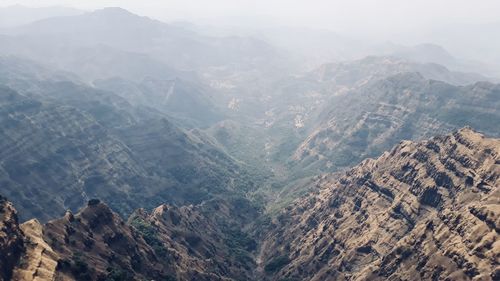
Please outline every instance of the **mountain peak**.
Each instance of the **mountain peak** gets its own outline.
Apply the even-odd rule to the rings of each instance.
[[[90,13],[96,15],[115,16],[138,16],[127,10],[120,7],[105,7],[105,8],[94,10],[94,11]]]
[[[81,217],[86,219],[89,223],[106,224],[113,222],[113,219],[118,216],[111,210],[109,206],[101,202],[97,199],[93,199],[89,201],[88,206],[81,210],[79,214]]]
[[[457,133],[463,135],[474,135],[481,136],[483,135],[475,131],[472,127],[468,126],[465,126],[457,130]]]

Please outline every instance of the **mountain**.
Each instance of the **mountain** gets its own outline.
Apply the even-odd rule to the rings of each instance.
[[[234,122],[219,123],[211,127],[210,133],[229,151],[236,151],[235,156],[243,151],[251,151],[243,161],[252,161],[248,155],[256,156],[260,159],[265,159],[268,170],[281,171],[275,173],[295,176],[314,175],[319,171],[333,171],[359,163],[365,156],[375,156],[403,139],[396,136],[395,141],[375,152],[352,158],[349,154],[363,153],[367,148],[362,146],[346,148],[345,157],[339,152],[321,154],[321,151],[336,150],[335,142],[355,142],[356,136],[342,134],[347,129],[353,129],[363,111],[370,111],[387,90],[395,100],[383,103],[406,107],[405,103],[413,103],[412,98],[420,98],[415,94],[400,100],[396,98],[404,89],[391,89],[391,87],[375,89],[374,85],[399,74],[401,83],[406,79],[404,73],[417,73],[423,78],[412,80],[408,74],[408,86],[414,82],[424,87],[427,80],[438,80],[459,86],[472,84],[487,79],[481,75],[455,72],[436,64],[424,64],[393,57],[376,57],[372,56],[358,60],[324,64],[315,70],[298,75],[291,75],[284,73],[255,78],[259,83],[242,82],[241,77],[235,76],[223,82],[234,87],[218,92],[227,93],[231,99],[227,105],[233,110],[225,114]],[[481,98],[477,101],[472,101],[473,109],[468,106],[466,110],[473,110],[480,114],[483,105],[491,111],[497,106],[494,101],[495,91],[492,96],[493,103]],[[424,136],[427,137],[469,124],[462,120],[447,130],[437,130]],[[475,99],[464,90],[455,98],[467,101]],[[327,128],[337,125],[342,138],[337,135],[331,135]],[[428,95],[439,95],[441,91],[447,91],[436,86]],[[430,114],[437,114],[438,107],[423,108]],[[457,104],[455,110],[465,110],[462,106]],[[374,98],[363,99],[364,94]],[[411,134],[403,136],[403,138],[412,138]],[[250,136],[243,133],[251,132]],[[451,84],[449,90],[453,91]],[[426,104],[423,100],[422,107]]]
[[[311,73],[315,78],[325,82],[333,82],[337,85],[342,85],[350,87],[357,85],[361,85],[368,82],[389,77],[400,73],[411,72],[417,72],[426,78],[445,82],[456,85],[465,85],[480,81],[487,81],[487,78],[478,74],[452,71],[445,67],[444,64],[431,63],[432,59],[426,60],[418,60],[414,59],[410,56],[401,56],[396,54],[393,56],[369,56],[359,60],[335,63],[325,64],[320,67]]]
[[[107,8],[79,15],[44,19],[31,24],[6,30],[4,37],[0,38],[2,45],[0,49],[5,54],[16,55],[37,60],[44,63],[50,63],[66,70],[71,70],[67,62],[75,59],[82,50],[86,53],[92,53],[103,48],[112,49],[123,52],[145,55],[176,69],[187,70],[194,70],[204,67],[221,67],[233,64],[248,68],[256,64],[270,61],[279,56],[274,48],[262,41],[253,38],[232,36],[228,37],[214,37],[204,36],[176,25],[171,25],[145,17],[138,16],[120,8]],[[106,55],[100,58],[106,61]],[[74,70],[78,70],[77,65]]]
[[[95,80],[110,79],[119,77],[133,81],[140,81],[145,78],[168,79],[172,79],[177,77],[189,79],[193,77],[190,73],[179,71],[168,65],[145,54],[127,51],[122,50],[103,45],[96,46],[87,46],[63,49],[58,51],[57,57],[48,61],[44,60],[52,69],[61,69],[75,73],[85,81],[92,84]]]
[[[426,29],[413,33],[401,34],[400,38],[405,41],[410,42],[432,42],[446,48],[454,56],[466,63],[463,66],[473,67],[480,70],[485,74],[499,78],[500,71],[500,67],[498,63],[500,58],[495,49],[500,46],[500,42],[495,35],[498,31],[500,27],[500,22],[497,20],[492,22],[474,23],[461,23],[449,24],[430,29]]]
[[[46,82],[36,84],[37,92],[27,91],[24,95],[5,87],[0,88],[0,123],[3,137],[1,143],[2,159],[0,177],[2,192],[20,208],[22,221],[33,216],[44,221],[62,214],[66,209],[78,210],[89,198],[98,197],[105,200],[120,214],[130,214],[133,209],[140,207],[152,207],[163,202],[180,203],[191,202],[196,203],[221,193],[239,193],[252,187],[252,181],[242,166],[201,136],[184,131],[168,121],[167,116],[147,108],[134,107],[116,95],[69,82]]]
[[[148,213],[142,209],[137,210],[126,222],[106,205],[96,199],[90,200],[85,208],[74,214],[69,211],[61,218],[53,220],[43,225],[35,218],[19,225],[16,216],[16,212],[12,205],[2,197],[0,208],[3,215],[0,221],[2,228],[0,244],[2,250],[2,280],[52,280],[140,280],[144,278],[162,280],[250,280],[251,268],[255,266],[248,252],[256,248],[256,243],[239,230],[242,224],[254,218],[258,213],[243,200],[227,201],[215,200],[206,202],[202,205],[178,207],[162,205]]]
[[[244,84],[236,78],[223,82],[233,85],[234,89],[229,91],[233,100],[237,102],[236,111],[255,119],[255,123],[270,129],[269,135],[278,130],[287,129],[292,134],[296,133],[301,134],[306,133],[319,122],[319,115],[330,107],[334,101],[340,97],[344,98],[347,91],[354,91],[368,84],[391,77],[398,74],[410,72],[417,72],[427,79],[443,81],[455,85],[466,85],[481,81],[487,81],[487,78],[477,74],[454,72],[440,65],[427,63],[425,64],[412,62],[408,60],[394,57],[379,57],[372,56],[357,60],[325,64],[311,71],[297,75],[284,74],[279,76],[260,77],[257,85],[253,83]]]
[[[126,201],[125,182],[133,180],[126,175],[147,174],[136,163],[128,153],[128,149],[110,135],[92,116],[75,108],[45,104],[39,101],[25,97],[7,88],[1,88],[0,92],[2,108],[1,119],[2,127],[2,163],[1,168],[3,192],[11,198],[23,212],[22,218],[37,217],[44,220],[61,214],[65,209],[79,206],[86,196],[83,187],[89,188],[90,194],[100,190],[99,185],[106,188],[111,194]],[[92,163],[90,169],[85,167]],[[121,177],[113,179],[113,175]]]
[[[351,166],[367,157],[377,156],[403,139],[420,140],[468,125],[493,136],[498,136],[498,126],[500,122],[499,109],[500,85],[486,82],[479,82],[466,86],[454,86],[443,82],[426,79],[418,73],[403,73],[384,79],[368,83],[361,87],[338,96],[331,100],[320,115],[318,124],[298,147],[290,160],[291,165],[301,170],[322,171],[333,171]]]
[[[495,59],[487,59],[481,58],[481,55],[455,57],[440,45],[428,43],[424,44],[419,44],[412,46],[407,46],[395,44],[391,42],[374,47],[374,52],[380,55],[390,56],[420,63],[432,63],[442,65],[452,70],[470,73],[480,73],[487,76],[492,80],[498,81],[498,67],[495,63]],[[451,45],[447,41],[447,47],[456,50],[455,46]],[[439,39],[433,42],[437,42],[442,41]],[[463,55],[463,51],[458,53]]]
[[[78,83],[80,77],[70,72],[66,72],[55,69],[49,68],[34,61],[13,56],[0,56],[0,83],[15,87],[24,87],[29,83],[33,84],[34,81],[68,81]]]
[[[0,201],[0,248],[4,254],[0,259],[2,278],[18,280],[141,280],[145,279],[174,280],[442,280],[496,280],[500,273],[497,267],[498,246],[498,215],[500,168],[500,140],[485,137],[469,128],[464,128],[449,134],[419,142],[403,141],[377,159],[368,159],[345,173],[319,176],[310,182],[312,192],[275,214],[263,214],[248,201],[237,197],[207,200],[200,204],[177,207],[164,204],[150,210],[138,209],[125,221],[100,200],[93,199],[77,213],[68,212],[62,217],[43,224],[35,219],[19,224],[14,206],[3,197]]]
[[[412,46],[405,46],[392,43],[388,41],[388,43],[378,46],[380,52],[386,55],[405,59],[416,62],[423,63],[433,63],[438,64],[452,68],[458,64],[457,59],[450,54],[447,50],[442,47],[438,45],[429,43],[425,44],[420,44]]]
[[[205,127],[220,121],[224,118],[223,109],[218,107],[213,97],[214,91],[200,83],[196,82],[177,78],[171,79],[160,79],[149,77],[137,83],[125,79],[117,78],[95,81],[94,85],[98,88],[113,92],[125,98],[132,103],[145,105],[154,108],[171,116],[186,126]]]
[[[417,142],[403,141],[377,159],[368,159],[338,177],[320,176],[314,184],[316,193],[300,199],[276,216],[262,240],[260,270],[272,280],[495,280],[499,278],[498,260],[499,227],[500,145],[499,139],[487,138],[467,127],[449,135],[439,136],[426,141]]]
[[[151,65],[145,66],[150,72],[134,66],[129,67],[143,74],[143,78],[139,75],[135,75],[133,71],[127,71],[130,75],[123,72],[121,76],[113,76],[118,73],[111,69],[114,74],[109,78],[99,70],[93,71],[94,75],[102,75],[103,79],[94,80],[93,83],[86,83],[84,79],[74,73],[51,68],[33,61],[11,56],[0,56],[0,83],[8,86],[24,93],[46,92],[48,87],[53,87],[57,81],[60,86],[67,82],[114,93],[124,99],[132,105],[155,108],[159,112],[169,115],[171,120],[186,127],[206,127],[224,118],[224,111],[216,103],[214,99],[214,91],[200,82],[194,75],[173,71],[171,76],[167,73],[167,69],[162,68],[156,69]],[[92,62],[93,68],[100,69],[110,69]],[[133,75],[136,78],[125,78]],[[68,93],[65,97],[71,97]],[[125,59],[121,61],[127,63]],[[170,79],[166,77],[174,77]]]
[[[16,26],[24,25],[40,20],[47,18],[55,17],[68,16],[72,16],[81,14],[85,11],[83,11],[76,9],[64,7],[59,7],[55,6],[51,7],[45,7],[33,8],[20,5],[12,5],[14,6],[0,7],[0,28],[10,28]]]

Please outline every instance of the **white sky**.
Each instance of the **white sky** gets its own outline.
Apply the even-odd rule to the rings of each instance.
[[[122,7],[136,13],[167,21],[180,20],[191,21],[197,23],[207,23],[216,24],[225,23],[249,25],[256,23],[265,24],[270,23],[282,25],[314,27],[324,28],[338,31],[388,33],[447,24],[462,23],[486,23],[500,21],[500,0],[324,0],[119,0],[0,0],[0,6],[5,6],[17,4],[37,7],[58,5],[90,10],[103,7],[116,6]]]

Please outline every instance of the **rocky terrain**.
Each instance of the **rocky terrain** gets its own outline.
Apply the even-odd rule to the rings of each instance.
[[[490,139],[465,127],[450,135],[444,135],[420,142],[403,141],[377,159],[368,159],[339,177],[320,177],[316,182],[318,192],[296,202],[277,216],[262,242],[262,270],[276,280],[498,280],[500,271],[498,258],[500,253],[498,229],[499,225],[500,143],[498,139]]]
[[[149,213],[142,209],[137,210],[126,222],[106,205],[95,199],[89,201],[87,206],[74,215],[69,211],[61,218],[42,224],[35,218],[19,225],[15,210],[9,202],[2,198],[1,212],[2,216],[1,224],[2,228],[0,244],[2,251],[1,267],[2,271],[1,280],[141,280],[146,279],[167,280],[251,280],[252,270],[255,265],[250,254],[257,246],[256,242],[241,232],[241,225],[249,222],[256,217],[257,213],[250,204],[239,199],[232,201],[213,200],[197,206],[177,207],[162,205],[154,209]]]
[[[349,167],[368,157],[376,157],[402,140],[421,140],[469,125],[478,130],[493,136],[499,136],[498,127],[500,120],[499,110],[500,92],[499,85],[486,82],[480,82],[465,86],[455,86],[439,81],[425,79],[421,74],[412,72],[398,74],[388,78],[374,81],[338,96],[329,102],[320,116],[316,126],[295,151],[289,162],[300,170],[325,171],[333,171]]]
[[[456,57],[434,43],[406,46],[388,42],[372,47],[326,30],[280,28],[257,34],[251,30],[232,37],[232,31],[180,22],[165,23],[118,8],[89,11],[50,9],[0,8],[0,13],[20,14],[0,21],[0,281],[15,280],[240,280],[287,281],[314,280],[500,280],[500,201],[500,83],[486,64]]]
[[[265,158],[269,169],[279,170],[282,165],[288,162],[288,167],[282,167],[287,173],[287,177],[315,175],[319,171],[330,172],[355,165],[366,157],[373,157],[390,148],[402,139],[419,140],[470,125],[485,133],[496,134],[491,125],[487,128],[478,123],[469,123],[468,117],[454,120],[455,124],[449,122],[455,115],[473,116],[478,120],[483,120],[481,115],[484,107],[489,112],[498,111],[499,105],[483,97],[487,95],[496,99],[498,94],[493,83],[490,87],[491,93],[480,93],[476,101],[470,86],[479,81],[487,81],[486,77],[477,74],[456,72],[437,64],[429,63],[417,63],[409,60],[387,56],[370,56],[359,60],[325,64],[309,72],[296,74],[277,71],[263,77],[257,75],[245,78],[234,73],[222,81],[232,86],[226,89],[218,89],[218,95],[229,97],[224,101],[231,110],[225,114],[228,119],[213,125],[208,132],[225,148],[242,161],[254,162],[250,156],[258,155],[258,159]],[[387,128],[391,131],[396,130],[406,122],[418,122],[424,136],[419,136],[415,133],[400,134],[390,132],[381,138],[368,131]],[[443,103],[450,99],[449,116],[440,116],[434,107],[426,108],[427,102],[424,98],[441,97]],[[366,141],[368,148],[360,139],[367,133],[371,134]],[[431,81],[443,81],[431,86],[425,86]],[[421,112],[413,108],[413,104],[420,104]],[[346,129],[356,131],[339,136]],[[415,120],[426,117],[427,122]],[[396,98],[404,93],[406,98]],[[431,123],[435,121],[441,123],[435,126]],[[373,146],[384,146],[379,149]]]
[[[498,280],[500,272],[498,267],[499,215],[500,144],[498,139],[488,138],[467,128],[452,133],[420,142],[404,141],[376,159],[368,159],[340,176],[336,174],[320,176],[313,182],[315,192],[298,200],[274,216],[267,218],[248,201],[235,197],[229,200],[213,199],[198,205],[182,206],[161,205],[151,210],[138,209],[126,221],[97,199],[90,200],[85,208],[74,214],[69,211],[61,218],[42,224],[35,219],[19,224],[12,204],[2,198],[0,247],[4,254],[0,260],[3,280],[49,280],[302,280]]]
[[[14,267],[18,264],[21,253],[24,251],[23,237],[23,233],[20,228],[18,219],[17,212],[9,201],[0,195],[0,251],[1,255],[0,260],[0,280],[4,281],[11,280]]]

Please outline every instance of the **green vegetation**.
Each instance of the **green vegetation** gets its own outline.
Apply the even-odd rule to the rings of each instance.
[[[265,271],[269,273],[273,273],[278,271],[285,266],[290,262],[290,260],[287,255],[283,255],[281,256],[280,256],[270,260],[266,265],[264,268]]]
[[[247,234],[236,228],[232,228],[234,229],[229,229],[227,232],[228,237],[227,241],[227,245],[231,248],[239,248],[244,249],[247,251],[252,251],[256,249],[257,244],[255,240],[251,238]]]
[[[161,240],[157,234],[157,230],[152,225],[140,218],[136,217],[131,221],[131,225],[139,232],[144,239],[148,245],[150,245],[155,252],[159,257],[164,258],[168,257],[168,251],[164,246]]]
[[[88,201],[88,206],[94,206],[100,203],[100,200],[98,199],[92,199]]]
[[[112,281],[131,280],[132,278],[132,276],[121,268],[107,268],[108,274],[104,280],[105,281]]]
[[[231,226],[227,225],[222,227],[225,234],[225,239],[224,243],[227,247],[230,256],[237,262],[242,266],[248,270],[250,270],[250,265],[254,264],[253,258],[251,256],[250,252],[256,249],[257,244],[247,233],[243,232],[236,226]]]
[[[88,265],[84,260],[81,253],[77,252],[73,254],[72,260],[69,264],[70,270],[77,280],[91,280],[92,278],[90,274],[90,269]]]

